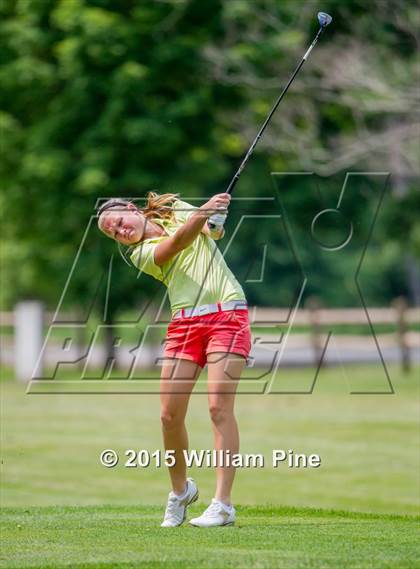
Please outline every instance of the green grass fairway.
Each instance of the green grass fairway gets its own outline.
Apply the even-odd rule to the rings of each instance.
[[[159,527],[169,489],[168,475],[164,467],[124,468],[124,449],[162,449],[158,395],[25,394],[26,386],[6,378],[1,382],[2,424],[1,434],[3,530],[2,541],[3,568],[115,567],[192,567],[233,567],[321,569],[368,568],[411,569],[420,566],[415,559],[414,536],[419,529],[419,416],[418,368],[404,377],[396,366],[389,369],[395,394],[349,395],[352,389],[384,386],[383,372],[377,365],[323,369],[312,394],[238,395],[236,409],[241,435],[241,453],[262,453],[266,458],[265,468],[238,468],[232,499],[239,513],[236,527],[207,530],[187,527],[164,531]],[[196,394],[191,400],[187,421],[192,449],[212,449],[212,436],[205,394]],[[315,469],[271,468],[271,449],[288,449],[322,456],[322,465]],[[214,494],[215,473],[212,468],[190,469],[200,489],[200,504],[191,508],[190,517],[199,514]],[[303,389],[313,380],[313,370],[281,370],[276,378],[285,391]],[[111,448],[120,453],[120,463],[110,470],[99,464],[100,451]]]
[[[331,368],[322,372],[312,395],[238,395],[236,409],[241,436],[241,453],[262,453],[266,458],[265,468],[238,469],[233,498],[234,504],[251,505],[273,504],[279,506],[308,507],[382,513],[419,514],[419,444],[418,369],[414,369],[410,375],[402,376],[397,367],[389,369],[396,393],[392,395],[350,395],[350,383],[356,386],[383,385],[383,371],[376,366],[345,368]],[[1,445],[2,459],[2,505],[14,507],[68,505],[164,505],[168,490],[168,476],[165,468],[124,468],[125,449],[162,449],[158,395],[26,395],[26,385],[4,380],[1,385],[2,413]],[[199,394],[191,398],[187,420],[191,449],[210,449],[213,443],[206,395]],[[316,469],[272,468],[269,459],[272,449],[293,449],[297,452],[316,453],[322,457],[322,465]],[[305,387],[313,377],[313,370],[280,370],[278,376],[285,389]],[[192,468],[191,475],[197,480],[203,500],[210,500],[214,491],[214,471],[210,468]],[[120,455],[120,464],[111,470],[99,464],[100,451],[114,448]]]
[[[3,516],[3,556],[6,560],[2,567],[13,568],[123,568],[148,567],[194,569],[201,567],[223,568],[336,569],[397,569],[414,569],[420,566],[416,552],[419,524],[419,518],[411,517],[349,513],[337,511],[266,507],[239,507],[237,526],[204,530],[186,525],[180,528],[168,529],[159,528],[162,512],[158,507],[58,507],[6,509]],[[189,516],[201,511],[200,506],[193,506]]]

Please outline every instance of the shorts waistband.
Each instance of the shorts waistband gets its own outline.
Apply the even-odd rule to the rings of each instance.
[[[247,310],[248,306],[246,300],[236,300],[223,303],[207,304],[199,306],[182,309],[176,311],[172,317],[172,319],[176,319],[188,317],[201,316],[209,314],[223,311],[236,310]]]

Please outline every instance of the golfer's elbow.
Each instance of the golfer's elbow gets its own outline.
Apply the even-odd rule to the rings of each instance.
[[[206,223],[203,227],[201,231],[204,235],[206,235],[212,239],[216,241],[221,239],[225,236],[225,231],[224,227],[209,228],[208,223]]]
[[[221,228],[221,229],[210,233],[211,238],[216,241],[221,239],[224,237],[225,233],[225,229],[223,228]]]

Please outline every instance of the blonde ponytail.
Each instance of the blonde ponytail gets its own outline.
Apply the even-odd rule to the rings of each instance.
[[[160,195],[152,191],[149,191],[146,196],[147,203],[145,207],[139,209],[147,219],[151,219],[156,218],[172,220],[174,216],[173,204],[179,198],[179,194],[167,193]]]

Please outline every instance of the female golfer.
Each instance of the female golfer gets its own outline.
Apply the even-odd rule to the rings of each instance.
[[[172,485],[162,526],[173,527],[181,525],[185,519],[187,506],[198,499],[198,490],[193,478],[187,478],[184,450],[188,450],[188,437],[184,422],[191,393],[202,368],[208,364],[208,402],[214,437],[214,445],[218,456],[239,453],[239,436],[234,411],[234,401],[238,383],[251,347],[248,311],[244,292],[225,262],[214,241],[223,237],[224,229],[210,230],[206,219],[223,209],[226,214],[231,195],[225,193],[217,194],[201,207],[196,208],[178,199],[176,194],[159,194],[148,192],[146,208],[140,209],[126,200],[111,199],[98,210],[98,224],[101,231],[123,245],[131,247],[131,260],[136,267],[167,285],[172,317],[167,332],[161,376],[161,420],[165,449],[174,451],[175,463],[169,470]],[[200,517],[190,520],[191,525],[203,527],[231,525],[235,520],[235,510],[231,502],[231,492],[235,471],[234,467],[216,466],[217,481],[215,495],[210,505]]]

